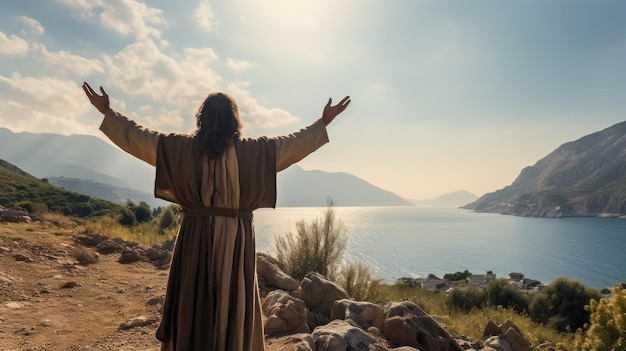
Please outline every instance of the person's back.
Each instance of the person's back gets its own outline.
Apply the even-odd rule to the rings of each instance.
[[[93,105],[106,116],[100,128],[108,137],[124,150],[156,167],[155,196],[181,205],[184,214],[171,264],[161,323],[157,331],[157,338],[162,341],[162,350],[264,350],[263,331],[255,267],[256,259],[252,211],[261,207],[274,207],[276,199],[276,172],[282,170],[305,157],[328,141],[325,126],[347,107],[350,101],[347,96],[336,106],[326,105],[323,116],[309,127],[284,137],[273,138],[241,139],[236,105],[232,99],[222,94],[216,100],[221,107],[216,110],[209,101],[210,95],[201,107],[197,116],[198,130],[194,135],[165,134],[149,131],[109,108],[108,97],[101,87],[102,96],[96,94],[87,83],[82,86]],[[222,141],[215,142],[215,135],[223,135]]]

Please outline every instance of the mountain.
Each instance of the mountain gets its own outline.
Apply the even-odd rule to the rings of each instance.
[[[68,191],[49,184],[44,180],[36,178],[12,164],[0,159],[0,206],[11,207],[18,205],[26,208],[32,211],[51,211],[79,217],[96,216],[118,212],[122,206],[103,200],[90,197],[86,195]]]
[[[0,158],[4,159],[39,178],[46,178],[65,188],[92,196],[96,196],[120,203],[129,198],[135,202],[145,201],[144,194],[153,194],[154,178],[154,168],[122,151],[118,148],[94,136],[78,135],[38,134],[25,132],[15,133],[5,128],[0,128],[0,139],[3,145],[0,149]],[[277,178],[278,196],[277,207],[298,206],[322,206],[326,204],[326,198],[331,197],[338,206],[403,206],[412,204],[397,195],[384,190],[350,174],[344,173],[329,173],[321,171],[306,171],[295,165],[279,173]]]
[[[74,178],[60,177],[48,177],[47,179],[49,184],[72,191],[124,205],[129,201],[137,204],[141,202],[145,202],[152,208],[168,206],[169,202],[154,197],[153,194],[126,187],[118,186],[106,183],[97,182],[93,180],[87,180]]]
[[[474,202],[463,207],[480,212],[490,212],[522,216],[545,217],[590,216],[626,216],[626,122],[622,122],[600,131],[562,145],[532,166],[524,168],[512,184],[502,189],[484,195]]]
[[[278,190],[277,207],[324,206],[328,198],[332,198],[336,206],[409,206],[413,204],[393,193],[375,186],[353,175],[341,172],[331,173],[318,170],[312,170],[306,171],[297,165],[293,165],[279,173],[277,180]]]
[[[80,135],[72,135],[68,136],[46,133],[39,134],[25,132],[15,133],[5,128],[0,128],[0,139],[2,143],[0,150],[0,158],[16,165],[27,172],[39,178],[59,176],[88,180],[124,187],[128,187],[142,191],[152,193],[154,182],[154,171],[153,167],[123,152],[117,148],[94,136]]]
[[[411,202],[417,206],[426,207],[442,207],[457,208],[472,202],[478,199],[478,196],[464,190],[457,191],[441,195],[437,197],[431,199],[419,200],[411,200]]]

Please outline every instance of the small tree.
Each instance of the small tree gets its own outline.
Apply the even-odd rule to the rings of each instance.
[[[598,300],[600,296],[599,292],[592,288],[587,287],[579,281],[571,280],[564,278],[558,278],[546,287],[538,294],[534,298],[529,307],[529,313],[532,320],[536,322],[546,324],[562,332],[569,331],[574,331],[582,327],[589,322],[589,312],[585,310],[585,306],[590,304],[590,300]]]
[[[334,204],[332,200],[329,200],[321,218],[317,218],[309,223],[301,220],[296,223],[297,233],[288,232],[284,235],[275,237],[275,246],[277,253],[277,259],[281,269],[299,281],[308,273],[312,271],[322,274],[330,280],[334,280],[343,254],[345,250],[347,239],[343,222],[335,218]]]
[[[488,301],[493,307],[501,306],[505,308],[513,308],[517,313],[522,313],[528,309],[530,299],[526,294],[510,284],[507,279],[498,279],[490,282],[486,285],[485,289]]]
[[[626,291],[617,286],[613,286],[613,296],[609,298],[602,298],[599,302],[592,299],[586,309],[590,312],[590,322],[584,339],[579,335],[576,341],[576,346],[578,350],[585,351],[626,350]]]
[[[175,227],[177,224],[177,220],[174,208],[177,206],[173,205],[170,205],[160,211],[159,224],[159,232],[164,233],[167,229]]]

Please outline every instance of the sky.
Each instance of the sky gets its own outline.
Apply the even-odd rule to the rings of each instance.
[[[90,105],[80,86],[84,80],[96,88],[103,85],[111,97],[111,106],[148,128],[166,132],[193,132],[195,125],[194,114],[208,93],[221,90],[234,96],[239,105],[246,137],[282,135],[299,130],[317,120],[330,97],[335,103],[348,94],[353,102],[327,129],[331,142],[299,163],[302,168],[348,173],[409,199],[427,199],[463,189],[479,196],[510,185],[524,167],[531,166],[561,145],[626,120],[626,1],[535,0],[517,1],[325,0],[177,0],[5,0],[0,3],[0,126],[18,132],[102,135],[98,129],[102,116]]]

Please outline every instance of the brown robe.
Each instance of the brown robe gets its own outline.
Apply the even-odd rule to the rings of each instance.
[[[120,114],[111,110],[106,112],[100,129],[122,149],[156,167],[155,196],[179,204],[184,210],[185,215],[179,232],[171,265],[161,323],[157,331],[157,338],[162,341],[162,350],[226,350],[241,351],[264,350],[264,338],[256,276],[255,238],[251,211],[263,207],[274,208],[276,199],[276,173],[303,158],[328,141],[324,124],[319,120],[309,127],[286,137],[237,140],[220,158],[212,160],[195,149],[193,136],[174,134],[167,135],[147,130]]]

